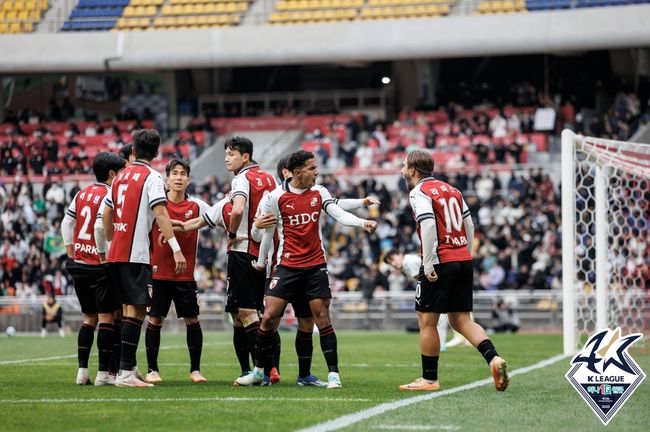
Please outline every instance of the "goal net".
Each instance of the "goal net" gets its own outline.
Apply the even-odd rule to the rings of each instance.
[[[566,129],[562,134],[562,245],[563,267],[563,320],[564,354],[571,354],[581,348],[587,337],[599,329],[620,327],[624,334],[648,331],[645,303],[650,304],[650,266],[649,262],[650,228],[650,145],[616,141],[580,136]]]

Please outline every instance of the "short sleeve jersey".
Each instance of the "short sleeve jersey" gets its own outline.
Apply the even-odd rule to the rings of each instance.
[[[421,180],[411,191],[409,195],[410,202],[417,225],[418,236],[422,242],[421,227],[421,222],[431,218],[435,220],[434,228],[436,237],[438,241],[437,247],[434,251],[434,264],[461,261],[467,261],[472,259],[468,246],[468,242],[463,219],[470,216],[470,212],[460,192],[452,186],[431,176]]]
[[[113,238],[108,257],[108,263],[136,263],[151,264],[151,233],[154,220],[154,215],[152,210],[156,205],[165,204],[167,200],[162,176],[149,165],[141,161],[137,160],[116,176],[113,182],[110,195],[106,201],[106,205],[113,209]]]
[[[208,226],[212,228],[221,227],[227,231],[230,223],[230,215],[232,211],[232,204],[229,197],[226,197],[219,201],[208,209],[202,216]]]
[[[187,263],[185,271],[180,274],[175,274],[175,263],[172,251],[168,244],[159,245],[157,239],[159,231],[156,221],[154,221],[153,229],[154,237],[152,244],[152,252],[153,280],[194,281],[194,274],[198,241],[198,230],[187,232],[176,232],[175,235]],[[185,221],[204,215],[210,208],[204,201],[189,197],[179,203],[168,200],[166,205],[170,219],[174,220]]]
[[[292,268],[306,268],[318,266],[326,263],[325,254],[320,223],[321,212],[335,202],[327,190],[321,186],[314,186],[303,191],[297,191],[285,183],[284,187],[277,189],[269,195],[263,214],[274,213],[278,219],[277,232],[279,243],[277,249],[277,264]]]
[[[259,243],[250,238],[250,232],[260,202],[263,196],[276,189],[277,185],[272,175],[260,169],[256,163],[245,167],[236,175],[232,181],[231,188],[231,200],[238,196],[244,196],[247,201],[241,223],[236,234],[238,237],[248,239],[235,242],[231,250],[238,252],[243,252],[257,257],[259,253]]]
[[[75,219],[75,227],[73,236],[74,260],[81,263],[92,265],[100,265],[100,260],[97,250],[94,232],[94,228],[98,213],[102,204],[104,198],[108,192],[109,186],[104,183],[95,183],[88,186],[76,194],[66,211],[67,215]]]

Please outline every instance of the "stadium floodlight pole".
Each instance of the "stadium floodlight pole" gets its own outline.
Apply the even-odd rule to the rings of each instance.
[[[607,175],[608,167],[600,164],[595,165],[595,261],[596,311],[596,330],[601,330],[609,327],[609,318],[608,314],[609,306],[608,259],[608,206],[607,199],[608,179]]]
[[[575,321],[576,317],[575,254],[575,179],[574,175],[575,157],[575,134],[566,128],[562,133],[561,138],[561,179],[562,195],[561,199],[562,237],[562,275],[563,297],[562,305],[563,317],[563,351],[566,356],[576,353],[576,328]]]

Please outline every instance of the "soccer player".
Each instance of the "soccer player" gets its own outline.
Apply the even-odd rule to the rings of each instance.
[[[455,188],[433,177],[434,162],[430,154],[419,149],[409,153],[403,163],[401,172],[410,190],[409,198],[416,222],[421,243],[422,266],[418,280],[415,300],[420,332],[420,344],[422,368],[422,376],[410,383],[398,387],[403,391],[416,390],[435,391],[440,389],[437,373],[440,348],[440,341],[436,326],[441,313],[447,313],[451,326],[467,338],[482,355],[491,369],[497,391],[505,391],[509,381],[505,361],[500,357],[484,329],[469,317],[473,307],[473,272],[471,250],[474,228],[469,210],[460,192]]]
[[[384,257],[384,262],[390,266],[401,272],[410,278],[417,281],[422,261],[420,257],[414,254],[405,254],[396,249],[390,249]],[[446,352],[446,339],[448,323],[447,314],[440,314],[437,329],[439,334],[440,346],[440,352]]]
[[[331,293],[320,226],[320,217],[323,210],[343,225],[361,227],[370,233],[376,229],[376,222],[362,219],[341,209],[333,200],[327,189],[313,185],[318,174],[315,154],[301,150],[290,156],[288,168],[292,173],[292,179],[271,193],[262,214],[272,214],[277,218],[279,241],[277,268],[266,293],[264,315],[257,336],[256,344],[255,367],[252,372],[235,380],[238,385],[254,385],[263,382],[265,366],[272,360],[277,321],[288,302],[301,292],[307,296],[315,323],[319,330],[321,346],[329,371],[327,389],[342,388],[338,367],[337,339],[329,316]],[[256,268],[264,270],[267,256],[274,234],[274,229],[266,227]]]
[[[232,314],[234,331],[233,341],[236,354],[245,352],[247,345],[252,355],[259,323],[258,309],[260,309],[264,293],[264,274],[255,270],[252,263],[258,259],[259,243],[250,238],[250,232],[258,206],[264,194],[272,191],[277,187],[272,175],[260,169],[253,159],[253,144],[248,138],[235,136],[228,139],[224,144],[226,168],[235,174],[230,190],[232,205],[228,233],[227,294],[226,311]]]
[[[148,367],[147,382],[154,383],[162,381],[158,366],[158,356],[160,345],[160,333],[165,318],[173,301],[176,309],[177,317],[184,319],[186,326],[186,340],[190,358],[190,381],[195,382],[207,382],[200,371],[200,364],[203,341],[203,335],[199,320],[198,288],[194,276],[195,263],[198,240],[198,231],[178,234],[177,238],[183,254],[187,260],[187,267],[181,275],[174,272],[174,261],[172,251],[166,246],[153,241],[152,256],[153,274],[151,306],[145,337]],[[190,164],[183,160],[171,160],[166,167],[167,185],[169,190],[167,194],[167,210],[171,220],[183,222],[204,214],[210,208],[204,201],[186,196],[186,190],[190,182]],[[153,233],[158,234],[157,224],[154,223]]]
[[[323,387],[328,385],[310,372],[313,350],[313,343],[312,339],[314,322],[309,304],[309,300],[305,293],[299,293],[289,301],[293,307],[298,323],[298,328],[295,340],[295,348],[298,359],[299,371],[296,385],[303,386],[314,386]],[[270,195],[266,194],[258,207],[258,213],[251,234],[252,238],[257,241],[261,241],[265,228],[275,227],[276,221],[274,214],[262,215],[262,211]],[[371,197],[360,199],[334,199],[336,203],[343,209],[348,211],[372,205],[378,205],[379,201]],[[270,284],[276,259],[277,243],[275,236],[274,241],[269,250],[266,277],[266,289]],[[291,173],[288,168],[291,153],[279,159],[277,166],[277,175],[281,182],[291,178]],[[279,373],[280,346],[276,346],[274,357],[273,367],[269,373],[271,381],[274,385],[274,368]],[[280,324],[280,319],[277,319],[275,331],[278,336],[277,330]]]
[[[145,129],[136,131],[133,135],[134,151],[137,159],[114,179],[110,194],[105,201],[106,204],[102,218],[106,240],[113,241],[107,255],[112,277],[118,287],[126,312],[123,319],[120,368],[115,385],[122,387],[150,387],[154,385],[145,382],[138,378],[136,353],[139,342],[142,322],[146,315],[146,308],[149,303],[149,291],[151,287],[152,273],[150,254],[150,237],[154,218],[173,253],[176,274],[182,274],[186,267],[186,261],[174,233],[165,205],[167,200],[162,177],[159,173],[152,169],[149,163],[158,153],[161,138],[155,130]]]
[[[84,316],[82,325],[78,334],[78,361],[79,367],[76,380],[76,384],[90,384],[88,369],[88,361],[94,337],[95,329],[99,321],[99,329],[97,337],[97,343],[99,362],[98,371],[95,381],[96,387],[114,382],[108,374],[113,347],[114,312],[121,308],[121,303],[116,289],[112,282],[105,259],[99,255],[96,245],[94,227],[100,206],[114,179],[125,166],[125,161],[115,153],[100,152],[94,157],[93,170],[96,182],[88,186],[76,194],[67,210],[61,226],[62,235],[68,258],[67,269],[73,279],[74,288]]]

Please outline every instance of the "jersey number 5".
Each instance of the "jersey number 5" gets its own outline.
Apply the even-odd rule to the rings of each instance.
[[[128,184],[120,184],[118,187],[117,194],[117,198],[116,209],[117,215],[121,220],[122,216],[122,209],[125,199],[125,194],[128,187]]]

